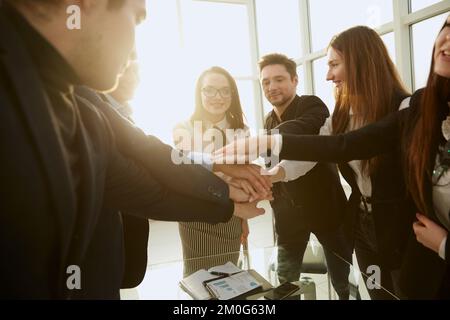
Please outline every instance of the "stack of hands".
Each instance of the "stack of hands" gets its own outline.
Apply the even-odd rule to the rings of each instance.
[[[235,215],[244,219],[249,219],[264,214],[264,209],[256,207],[260,201],[267,200],[273,200],[272,191],[272,183],[270,178],[265,169],[259,166],[251,164],[237,165],[239,164],[214,164],[214,172],[228,184],[229,188],[229,198],[235,202]]]
[[[273,201],[272,190],[272,179],[275,172],[269,171],[262,167],[250,163],[259,157],[260,147],[255,150],[251,150],[250,145],[258,145],[259,137],[238,140],[213,153],[213,163],[214,161],[213,171],[229,185],[230,197],[235,203],[235,210],[234,215],[246,220],[264,214],[265,210],[257,207],[259,202],[265,200]],[[244,150],[238,154],[237,150]],[[241,144],[246,147],[240,148]],[[241,160],[242,156],[245,160]],[[268,149],[271,149],[269,144]],[[270,138],[265,139],[270,140]]]
[[[246,243],[249,233],[249,229],[247,220],[266,213],[263,208],[258,208],[258,202],[265,200],[273,201],[272,190],[272,183],[270,178],[265,169],[257,165],[251,164],[246,164],[242,165],[236,164],[213,164],[214,172],[228,184],[229,188],[229,198],[235,202],[234,216],[242,218],[242,233],[241,242]]]
[[[264,210],[256,207],[259,201],[266,200],[273,200],[272,191],[272,178],[275,173],[257,165],[251,164],[254,160],[258,159],[260,150],[258,141],[261,137],[254,137],[237,140],[221,149],[216,151],[213,155],[214,170],[222,179],[228,183],[230,190],[230,197],[235,203],[235,215],[245,219],[249,219],[259,215],[264,214]],[[251,146],[257,146],[256,149]],[[265,139],[270,140],[270,138]]]

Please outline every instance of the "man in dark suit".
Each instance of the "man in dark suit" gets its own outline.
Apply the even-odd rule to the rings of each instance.
[[[112,88],[131,51],[135,25],[145,17],[145,1],[136,0],[130,1],[79,1],[83,19],[82,29],[68,30],[65,1],[37,0],[5,1],[0,8],[0,152],[0,261],[0,296],[6,298],[68,299],[73,298],[117,298],[122,280],[123,266],[122,223],[118,210],[143,217],[171,221],[204,221],[215,223],[226,221],[234,214],[248,218],[262,213],[254,204],[233,203],[228,198],[233,196],[225,184],[204,171],[203,176],[208,176],[209,185],[192,168],[190,181],[189,173],[161,183],[169,174],[165,172],[155,173],[138,160],[128,157],[128,153],[145,153],[139,140],[144,138],[134,135],[127,143],[129,148],[117,151],[115,137],[106,117],[88,101],[74,96],[73,86],[83,84],[102,91]],[[192,182],[192,189],[202,195],[193,197],[168,186],[175,180]],[[161,146],[162,152],[169,153],[168,147]],[[164,163],[159,158],[154,163]]]
[[[272,206],[274,213],[278,247],[278,276],[281,282],[287,281],[291,282],[299,279],[303,257],[311,232],[315,234],[323,246],[333,285],[341,299],[348,299],[349,293],[349,285],[348,281],[349,265],[340,259],[337,255],[351,262],[351,250],[346,241],[341,226],[345,210],[346,197],[339,180],[338,174],[335,166],[327,164],[318,164],[303,176],[295,180],[288,182],[284,179],[286,175],[283,163],[271,170],[276,170],[275,178],[282,173],[284,178],[279,178],[274,186],[274,199]],[[270,130],[275,129],[284,122],[295,119],[300,123],[304,134],[318,134],[329,113],[324,103],[317,96],[297,96],[296,91],[298,80],[295,62],[281,54],[272,54],[262,57],[259,64],[261,82],[266,97],[274,108],[267,116],[265,122],[265,129]]]

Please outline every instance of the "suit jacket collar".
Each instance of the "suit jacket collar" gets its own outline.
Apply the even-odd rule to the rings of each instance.
[[[4,69],[18,100],[17,106],[21,109],[25,124],[28,128],[33,139],[42,167],[48,179],[50,194],[54,207],[55,217],[59,225],[60,245],[61,254],[59,260],[61,265],[59,277],[59,284],[65,277],[65,263],[68,253],[76,215],[75,208],[75,196],[70,179],[70,171],[65,160],[60,143],[56,134],[51,116],[51,106],[31,58],[27,51],[21,38],[17,32],[16,28],[6,16],[3,7],[0,11],[0,63],[3,64]]]
[[[286,109],[281,116],[281,121],[279,120],[277,115],[273,109],[268,115],[268,117],[266,121],[266,128],[268,129],[272,129],[276,127],[280,124],[286,121],[295,119],[297,110],[297,106],[299,105],[300,98],[297,94],[293,100]]]
[[[296,114],[297,110],[296,106],[300,105],[299,104],[300,98],[297,94],[281,116],[282,123],[283,122],[295,119]]]

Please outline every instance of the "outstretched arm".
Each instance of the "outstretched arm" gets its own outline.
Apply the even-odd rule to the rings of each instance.
[[[252,161],[268,150],[281,150],[279,153],[279,159],[306,161],[331,162],[337,163],[342,162],[348,162],[352,160],[360,160],[369,159],[375,156],[390,152],[400,145],[401,141],[400,123],[400,119],[406,116],[410,109],[406,109],[392,114],[377,122],[369,125],[360,129],[343,134],[334,136],[298,135],[288,134],[254,137],[234,142],[219,150],[214,155],[215,161],[220,161],[229,163],[233,161]]]
[[[147,136],[142,130],[137,127],[127,119],[121,116],[111,105],[107,103],[94,91],[85,87],[77,87],[77,98],[86,100],[95,106],[97,110],[100,110],[108,122],[114,135],[117,151],[127,158],[131,159],[140,165],[142,170],[146,171],[150,175],[162,186],[173,190],[177,193],[200,199],[227,205],[228,199],[228,187],[224,182],[199,164],[184,164],[178,165],[173,161],[174,149],[153,136]],[[220,197],[215,196],[218,192],[226,196]]]
[[[378,122],[371,124],[360,129],[343,134],[332,136],[300,136],[289,134],[282,134],[282,146],[280,154],[280,159],[309,161],[332,162],[347,162],[353,160],[360,160],[369,159],[375,156],[386,153],[391,151],[400,144],[400,136],[399,119],[410,110],[406,109],[389,115]]]
[[[105,188],[105,202],[108,206],[140,217],[165,221],[183,221],[187,222],[194,221],[213,223],[226,222],[234,215],[241,218],[250,219],[263,214],[264,210],[256,207],[257,202],[249,203],[234,203],[230,200],[227,200],[226,205],[220,205],[216,203],[181,194],[162,186],[137,165],[128,159],[124,158],[119,154],[112,152],[110,162],[107,172],[107,178]],[[217,191],[217,197],[226,196]]]

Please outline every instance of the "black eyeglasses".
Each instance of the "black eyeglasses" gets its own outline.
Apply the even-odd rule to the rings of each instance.
[[[231,88],[225,87],[226,88],[217,89],[213,87],[207,86],[209,87],[206,87],[201,90],[205,97],[212,98],[216,97],[217,95],[218,92],[222,98],[230,98],[232,94],[232,92]]]
[[[432,182],[434,186],[444,186],[450,183],[450,175],[448,175],[444,179],[445,172],[446,174],[450,167],[450,140],[449,140],[442,151],[440,158],[440,165],[436,168],[433,171]]]

